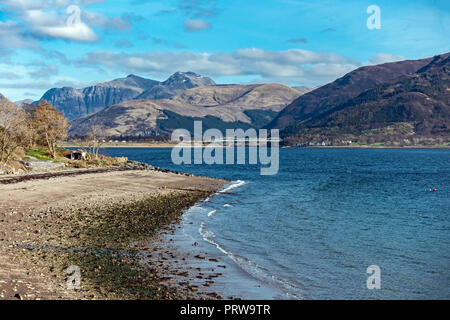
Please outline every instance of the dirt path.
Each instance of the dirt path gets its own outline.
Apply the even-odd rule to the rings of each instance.
[[[36,221],[51,208],[71,208],[134,199],[151,195],[167,193],[174,190],[199,190],[212,191],[221,188],[226,181],[200,177],[154,171],[137,171],[92,172],[76,175],[69,175],[43,179],[22,181],[18,180],[14,183],[0,184],[0,299],[76,299],[80,297],[76,292],[66,290],[65,284],[49,275],[43,273],[19,252],[28,250],[20,245],[32,242],[45,231],[37,229]]]

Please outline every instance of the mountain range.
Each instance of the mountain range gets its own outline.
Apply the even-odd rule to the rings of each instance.
[[[289,87],[279,84],[259,84],[241,85],[237,84],[217,85],[212,79],[190,72],[178,72],[161,82],[132,75],[80,89],[67,87],[50,89],[41,97],[59,108],[71,121],[70,136],[85,136],[94,125],[102,126],[106,137],[151,137],[160,135],[167,136],[176,128],[192,129],[194,120],[203,120],[204,129],[213,128],[223,129],[230,128],[258,128],[279,129],[286,144],[292,145],[318,141],[327,141],[335,144],[345,140],[362,141],[378,141],[410,139],[417,137],[439,137],[448,140],[450,135],[450,66],[450,52],[429,58],[417,60],[409,60],[361,67],[326,85],[314,89],[306,87]],[[0,101],[7,99],[0,94]],[[25,102],[19,100],[18,105]]]
[[[450,53],[429,58],[411,61],[404,61],[360,68],[331,83],[299,97],[284,109],[267,127],[282,129],[282,136],[290,143],[303,143],[314,140],[333,140],[368,137],[375,141],[413,137],[439,136],[449,138],[450,131]]]
[[[355,97],[364,92],[384,83],[388,83],[393,81],[400,76],[407,74],[411,74],[431,61],[430,57],[427,59],[397,62],[371,66],[361,67],[326,85],[307,93],[295,100],[282,111],[274,120],[269,127],[282,129],[299,121],[314,117],[318,114],[325,112]]]
[[[80,89],[76,89],[71,87],[53,88],[47,91],[41,98],[57,106],[60,111],[64,111],[65,116],[71,120],[92,113],[121,102],[134,99],[154,99],[169,98],[186,89],[196,87],[202,85],[214,85],[215,83],[209,78],[201,76],[191,72],[183,73],[177,72],[164,82],[144,78],[134,75],[130,75],[124,78],[117,79]]]
[[[180,128],[192,129],[194,120],[202,120],[204,129],[213,128],[223,129],[230,128],[240,128],[261,127],[269,123],[276,115],[282,109],[293,100],[302,94],[297,91],[281,84],[257,84],[253,85],[214,85],[202,86],[188,89],[169,99],[150,100],[144,99],[126,101],[112,106],[92,114],[81,117],[73,121],[70,132],[71,136],[84,136],[93,125],[101,126],[104,130],[106,136],[143,136],[166,135],[175,129]]]

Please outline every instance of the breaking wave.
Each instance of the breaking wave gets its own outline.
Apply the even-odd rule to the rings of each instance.
[[[216,213],[217,213],[217,210],[213,210],[208,213],[208,217],[210,217]]]
[[[242,180],[238,180],[231,182],[228,186],[223,189],[218,192],[220,193],[224,193],[236,188],[240,187],[246,184],[246,182]]]

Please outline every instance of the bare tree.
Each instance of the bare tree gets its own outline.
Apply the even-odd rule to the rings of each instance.
[[[40,138],[47,146],[52,157],[52,158],[56,158],[57,154],[57,144],[61,141],[67,138],[69,126],[68,121],[62,112],[58,112],[56,108],[52,106],[49,102],[43,100],[37,105],[29,106],[28,112],[30,117],[29,121],[30,121],[32,127]]]
[[[34,115],[34,111],[35,107],[33,105],[29,104],[23,104],[22,107],[27,117],[26,121],[27,123],[28,130],[28,134],[25,140],[26,140],[26,146],[29,150],[30,149],[34,148],[37,144],[43,145],[44,143],[41,138],[36,127],[36,124],[34,120],[33,121]]]
[[[26,145],[26,138],[29,134],[29,129],[27,125],[26,116],[24,111],[8,101],[1,101],[0,104],[0,162],[4,163],[8,162],[15,152]]]
[[[90,149],[92,154],[94,154],[96,159],[98,159],[98,155],[101,148],[104,143],[105,139],[105,127],[101,125],[91,125],[91,126],[87,135],[86,138],[88,146]]]

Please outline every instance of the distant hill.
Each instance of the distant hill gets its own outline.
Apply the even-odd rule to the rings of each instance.
[[[91,113],[95,112],[111,105],[135,98],[143,92],[158,84],[158,81],[142,78],[134,75],[130,75],[125,78],[117,79],[81,89],[76,89],[71,87],[55,88],[50,89],[40,98],[46,100],[56,107],[61,111],[64,111],[65,116],[69,119],[73,119]]]
[[[413,61],[405,61],[361,68],[352,72],[330,84],[309,93],[299,98],[283,110],[277,118],[272,122],[271,126],[281,126],[287,123],[292,125],[283,128],[282,134],[289,143],[304,143],[310,141],[350,139],[378,141],[409,139],[421,137],[440,137],[448,140],[450,136],[450,53],[431,58]],[[316,101],[317,105],[313,106],[312,101]],[[328,92],[330,96],[324,96]]]
[[[373,66],[367,66],[359,68],[347,74],[333,82],[316,89],[303,95],[295,100],[280,113],[268,127],[272,128],[284,129],[288,126],[315,116],[319,114],[327,111],[357,96],[367,90],[374,88],[379,85],[395,81],[395,79],[403,75],[412,74],[430,62],[431,58],[428,59],[405,61],[384,64]]]
[[[105,136],[142,136],[165,135],[178,128],[192,129],[194,120],[203,120],[204,129],[211,128],[225,129],[239,127],[243,128],[262,127],[271,121],[280,110],[301,94],[297,90],[278,84],[261,84],[259,85],[213,85],[197,87],[183,91],[170,99],[150,100],[143,99],[139,100],[132,100],[117,104],[97,112],[72,121],[72,126],[70,132],[71,136],[84,136],[92,125],[100,125],[105,128]]]

